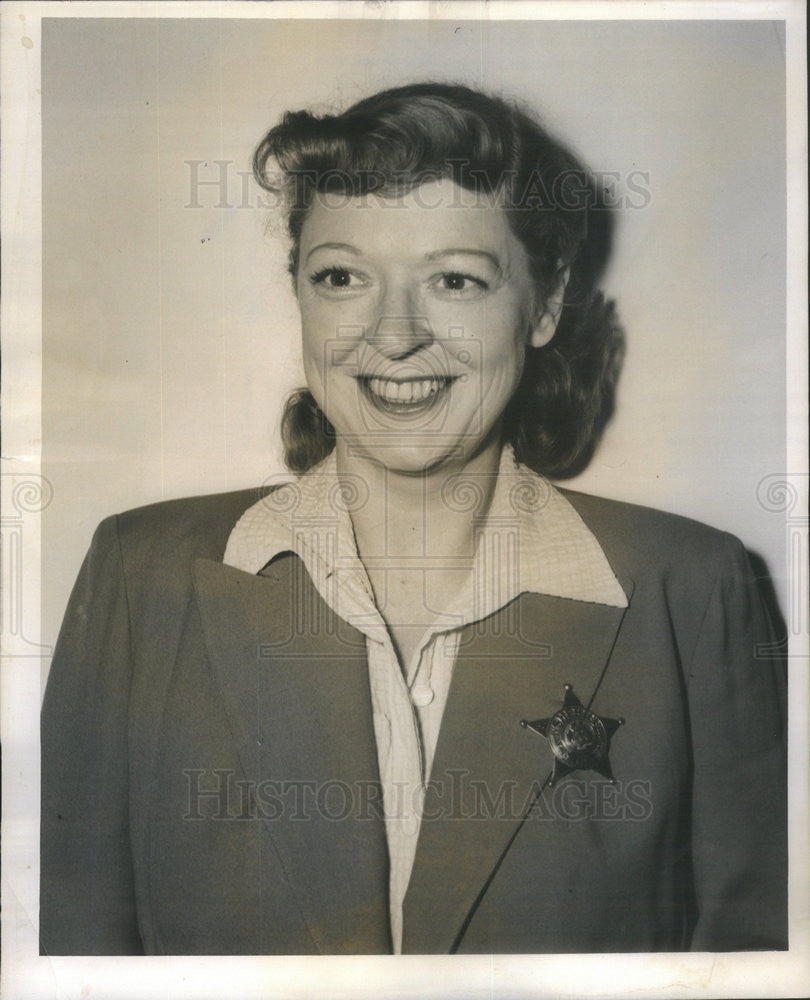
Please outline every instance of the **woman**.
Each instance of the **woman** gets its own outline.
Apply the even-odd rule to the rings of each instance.
[[[600,265],[595,190],[575,160],[519,108],[463,87],[421,84],[377,94],[337,116],[289,115],[263,139],[254,159],[258,183],[285,198],[292,244],[290,268],[300,308],[307,387],[289,401],[282,424],[291,479],[265,490],[157,504],[102,523],[76,586],[54,660],[43,712],[42,948],[50,953],[382,953],[732,950],[786,947],[784,678],[763,652],[772,638],[741,544],[723,533],[670,515],[555,489],[547,482],[584,467],[611,412],[622,340],[609,305],[592,289]]]

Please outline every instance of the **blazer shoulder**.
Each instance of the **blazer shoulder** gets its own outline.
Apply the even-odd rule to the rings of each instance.
[[[715,577],[717,564],[724,563],[730,552],[737,559],[744,558],[745,548],[736,537],[724,531],[687,517],[635,504],[603,498],[560,488],[563,496],[568,500],[603,547],[609,560],[617,563],[634,577],[652,569],[658,574],[669,575],[674,572],[685,572],[689,575]]]
[[[121,551],[121,556],[127,575],[141,576],[145,573],[171,573],[179,569],[186,570],[197,557],[221,561],[231,531],[244,512],[269,492],[267,486],[230,492],[162,501],[132,509],[106,519],[99,530],[100,534],[115,527]]]

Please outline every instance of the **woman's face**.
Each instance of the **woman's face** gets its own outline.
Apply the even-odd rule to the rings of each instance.
[[[331,196],[315,200],[303,225],[296,283],[302,318],[304,366],[310,391],[337,431],[339,447],[349,447],[393,471],[417,474],[440,463],[463,464],[484,446],[498,447],[501,415],[521,379],[526,343],[542,344],[554,333],[536,322],[536,305],[526,252],[509,227],[503,210],[446,180],[431,181],[396,199]]]

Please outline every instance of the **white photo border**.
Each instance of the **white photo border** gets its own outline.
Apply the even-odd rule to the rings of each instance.
[[[799,2],[552,2],[543,3],[332,3],[190,2],[140,3],[6,2],[2,9],[2,58],[3,384],[3,588],[2,733],[3,747],[2,992],[9,999],[56,997],[144,998],[154,996],[197,997],[420,997],[462,995],[466,997],[784,997],[801,995],[809,977],[808,944],[810,871],[806,846],[808,828],[808,643],[806,610],[799,631],[792,636],[790,685],[791,891],[791,950],[785,953],[636,955],[380,957],[348,958],[227,957],[49,958],[37,954],[40,663],[48,651],[40,646],[40,512],[48,501],[47,484],[41,478],[41,241],[40,31],[42,18],[425,18],[739,20],[773,19],[786,21],[788,145],[788,463],[785,480],[795,492],[793,531],[799,547],[793,584],[800,603],[807,596],[807,348],[807,198],[805,14]]]

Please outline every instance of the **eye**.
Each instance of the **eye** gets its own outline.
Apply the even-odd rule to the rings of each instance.
[[[363,287],[366,283],[360,276],[345,268],[330,266],[321,269],[309,277],[310,283],[328,290],[338,292]]]
[[[458,272],[444,272],[433,279],[432,285],[438,290],[451,295],[468,297],[480,294],[489,290],[489,283],[483,279],[468,273]]]

